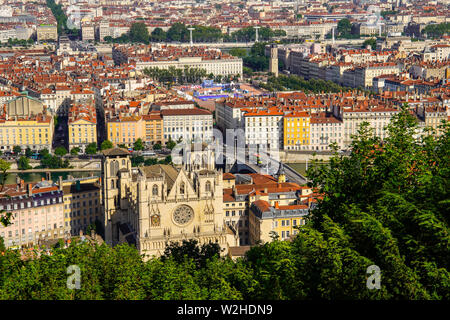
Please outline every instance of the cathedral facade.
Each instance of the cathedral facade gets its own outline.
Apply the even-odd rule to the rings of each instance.
[[[180,242],[185,239],[196,239],[200,243],[217,242],[223,250],[222,254],[227,253],[228,247],[237,245],[238,240],[235,234],[227,226],[224,222],[223,211],[223,194],[222,173],[214,169],[214,156],[209,152],[202,152],[200,157],[196,156],[179,167],[161,164],[142,167],[132,168],[128,151],[120,148],[105,150],[102,166],[103,193],[105,216],[105,239],[108,244],[113,245],[125,242],[134,243],[139,251],[147,259],[154,255],[158,256],[162,254],[167,244],[173,241]]]

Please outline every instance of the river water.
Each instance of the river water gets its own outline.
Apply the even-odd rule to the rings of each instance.
[[[24,180],[25,183],[41,181],[42,178],[46,178],[46,172],[38,173],[29,173],[25,172],[23,173],[8,173],[5,184],[15,184],[17,176]],[[59,176],[62,176],[63,180],[66,180],[70,174],[74,178],[88,177],[92,175],[96,176],[100,176],[101,171],[85,171],[81,172],[51,172],[51,179],[56,182],[59,178]],[[2,178],[2,174],[0,174],[0,183]]]

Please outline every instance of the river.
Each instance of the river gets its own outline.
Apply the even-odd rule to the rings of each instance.
[[[38,173],[29,173],[25,172],[23,173],[8,173],[5,184],[15,184],[17,176],[24,180],[25,183],[32,182],[36,182],[41,181],[41,179],[46,177],[46,172]],[[96,176],[100,176],[101,171],[94,171],[78,172],[51,172],[51,179],[54,181],[58,181],[60,175],[63,179],[65,181],[68,177],[70,175],[76,178],[88,177],[92,175]],[[0,182],[2,178],[2,176],[0,173]]]

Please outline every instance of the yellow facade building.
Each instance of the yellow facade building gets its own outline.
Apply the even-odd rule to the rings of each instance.
[[[64,206],[64,222],[66,230],[73,236],[79,235],[80,231],[86,232],[89,226],[95,226],[96,232],[101,234],[104,230],[102,228],[104,222],[103,213],[101,209],[101,188],[98,177],[94,177],[63,182]]]
[[[258,240],[263,243],[271,241],[273,236],[277,235],[281,240],[285,240],[298,233],[297,226],[304,225],[306,217],[309,211],[308,206],[303,204],[283,205],[278,205],[277,201],[273,207],[266,200],[256,200],[252,205],[250,209],[249,220],[249,228],[251,244],[255,244]]]
[[[284,145],[284,150],[305,150],[310,143],[310,116],[307,112],[301,111],[303,112],[293,112],[284,116],[283,123],[284,133],[283,131]]]
[[[54,120],[52,116],[48,114],[46,106],[39,100],[28,96],[26,92],[22,92],[20,96],[3,104],[0,109],[0,151],[11,151],[14,146],[21,146],[23,150],[29,147],[31,150],[51,149],[54,129]]]
[[[107,120],[107,132],[108,140],[112,142],[116,146],[122,144],[130,147],[138,139],[146,140],[146,131],[145,122],[142,116],[136,115],[129,116],[124,114],[120,114],[120,115],[114,118]]]
[[[93,102],[86,104],[75,104],[71,106],[69,110],[68,124],[69,138],[68,136],[69,144],[69,151],[76,147],[80,148],[81,152],[85,152],[86,147],[91,143],[97,143],[97,127],[96,110]]]
[[[157,143],[162,144],[164,144],[163,133],[163,120],[159,112],[157,113],[151,113],[147,115],[144,115],[143,118],[145,122],[145,142],[152,145]]]
[[[51,150],[54,130],[54,120],[50,115],[40,114],[20,117],[18,116],[11,118],[7,116],[1,117],[0,115],[0,150],[5,151],[11,151],[16,146],[20,146],[24,149],[29,148],[33,150],[39,150],[44,149]]]

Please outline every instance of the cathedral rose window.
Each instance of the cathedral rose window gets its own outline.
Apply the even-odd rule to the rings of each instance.
[[[177,224],[182,225],[186,224],[193,220],[194,214],[193,210],[190,206],[184,205],[180,205],[180,206],[176,208],[173,214],[173,219]]]

